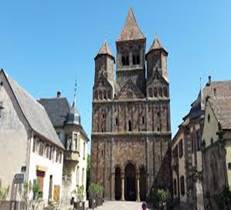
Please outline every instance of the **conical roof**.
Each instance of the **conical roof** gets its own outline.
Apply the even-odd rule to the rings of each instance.
[[[128,12],[128,13],[125,24],[121,33],[117,41],[137,40],[141,39],[145,39],[145,37],[141,30],[140,29],[137,23],[133,12],[131,8],[130,8]]]
[[[100,55],[108,55],[112,57],[113,58],[115,57],[113,56],[111,51],[107,42],[105,41],[97,54],[95,58]]]
[[[153,50],[160,50],[160,49],[165,51],[167,54],[167,52],[163,46],[162,45],[159,39],[157,38],[155,38],[150,48],[151,49],[149,49],[147,54]]]

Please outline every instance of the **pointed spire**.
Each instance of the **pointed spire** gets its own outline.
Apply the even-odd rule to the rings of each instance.
[[[77,80],[75,80],[74,93],[74,97],[72,107],[75,108],[76,107],[77,95]]]
[[[128,13],[125,24],[121,33],[117,41],[137,40],[141,39],[145,39],[144,35],[140,29],[137,23],[133,12],[131,8],[130,8],[128,12]]]
[[[105,41],[99,51],[95,58],[100,55],[108,55],[112,57],[114,60],[114,56],[113,56],[108,44],[107,41]]]
[[[167,53],[168,55],[168,53],[162,45],[158,37],[155,37],[153,42],[150,48],[151,49],[149,49],[147,54],[151,52],[153,50],[164,50],[166,54]]]

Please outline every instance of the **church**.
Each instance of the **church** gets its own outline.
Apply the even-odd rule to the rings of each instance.
[[[146,49],[146,37],[139,28],[132,10],[130,9],[121,33],[116,41],[116,57],[114,57],[107,43],[104,43],[95,58],[95,73],[93,91],[92,119],[91,172],[91,182],[97,183],[103,186],[104,190],[104,198],[110,200],[144,201],[151,188],[160,188],[171,189],[171,179],[169,145],[171,138],[169,85],[167,63],[167,59],[168,53],[156,37],[147,52]]]

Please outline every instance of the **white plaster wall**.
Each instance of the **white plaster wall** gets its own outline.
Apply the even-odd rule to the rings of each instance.
[[[1,181],[4,187],[9,186],[11,187],[13,179],[16,173],[21,173],[21,166],[26,166],[26,154],[28,138],[26,128],[22,122],[19,118],[19,111],[14,100],[15,108],[11,100],[13,96],[9,87],[2,74],[0,72],[0,82],[3,81],[3,85],[0,89],[0,100],[3,104],[4,109],[2,111],[2,115],[0,119],[0,177]],[[11,188],[10,191],[11,193]],[[8,197],[9,198],[10,194]]]
[[[86,174],[87,170],[87,143],[84,139],[82,135],[79,133],[78,132],[79,138],[79,154],[80,154],[78,166],[79,168],[78,175],[76,176],[77,178],[77,184],[79,185],[83,185],[85,190],[85,200],[86,198],[86,178],[87,172]],[[86,142],[85,149],[85,157],[84,154],[84,142]],[[83,168],[84,170],[84,175],[83,172]]]
[[[33,180],[37,179],[36,170],[37,170],[37,166],[40,166],[46,169],[45,174],[44,180],[43,199],[45,202],[46,203],[48,202],[49,190],[49,185],[50,175],[54,176],[53,177],[53,188],[55,184],[60,186],[60,198],[61,200],[62,192],[62,179],[63,161],[63,157],[61,163],[55,161],[56,158],[52,159],[54,160],[49,160],[48,158],[41,156],[36,153],[32,152],[33,140],[32,138],[31,149],[30,161],[29,170],[29,182],[30,180],[33,184]],[[56,151],[54,156],[55,158],[56,156]],[[52,191],[52,196],[53,194],[53,189]]]

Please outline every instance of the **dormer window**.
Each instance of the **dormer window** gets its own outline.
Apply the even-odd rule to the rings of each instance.
[[[129,56],[127,55],[123,55],[122,58],[122,65],[125,66],[129,66]]]
[[[139,65],[140,63],[140,56],[136,54],[137,55],[133,55],[133,65]]]

